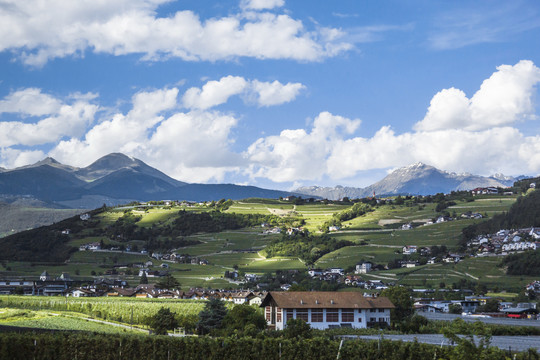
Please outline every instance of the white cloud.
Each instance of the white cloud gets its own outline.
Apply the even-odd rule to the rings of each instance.
[[[284,0],[241,0],[240,6],[244,9],[258,10],[271,9],[276,7],[280,7],[284,6],[285,2]]]
[[[50,151],[50,155],[62,162],[78,166],[86,166],[98,158],[113,152],[120,152],[138,158],[180,180],[192,182],[220,181],[227,172],[235,171],[243,160],[240,155],[234,153],[228,149],[232,143],[231,131],[238,123],[234,117],[217,112],[197,111],[186,113],[176,112],[178,92],[176,88],[137,93],[132,99],[132,108],[127,114],[115,113],[89,130],[82,139],[74,138],[60,142],[55,148]]]
[[[230,96],[242,93],[246,87],[248,83],[244,78],[235,76],[222,77],[219,81],[209,81],[201,89],[193,87],[187,90],[183,97],[183,105],[188,108],[197,109],[205,109],[225,103]]]
[[[257,97],[256,101],[259,106],[271,106],[286,103],[294,100],[301,90],[305,89],[305,86],[300,83],[291,83],[283,84],[277,81],[271,82],[261,82],[255,79],[252,83],[252,92]]]
[[[0,101],[0,113],[14,113],[20,117],[34,116],[39,117],[45,116],[36,122],[10,121],[0,121],[0,147],[9,147],[15,145],[37,145],[55,142],[65,136],[69,137],[82,135],[93,121],[99,107],[84,100],[76,100],[72,103],[68,104],[47,94],[43,94],[40,89],[29,88],[10,93],[5,99]]]
[[[130,154],[148,139],[148,131],[164,119],[159,113],[175,108],[178,88],[157,90],[150,92],[140,92],[132,97],[133,108],[126,114],[117,113],[112,115],[111,119],[103,121],[96,125],[87,132],[82,140],[75,137],[65,141],[61,141],[51,152],[52,156],[71,165],[81,166],[87,165],[92,161],[111,152],[122,152]]]
[[[138,158],[180,180],[191,182],[223,181],[232,173],[241,180],[248,178],[252,182],[264,177],[274,182],[315,181],[322,179],[348,179],[347,184],[364,171],[397,167],[420,161],[445,170],[476,173],[486,175],[497,172],[512,174],[540,172],[540,135],[527,136],[513,126],[524,119],[537,119],[533,102],[540,77],[540,70],[531,61],[521,61],[515,65],[501,65],[469,100],[462,90],[454,88],[442,90],[433,97],[425,117],[410,131],[398,134],[389,126],[382,126],[373,136],[357,135],[361,122],[321,111],[309,128],[284,129],[278,134],[259,138],[241,152],[233,151],[234,131],[239,123],[235,116],[208,109],[226,101],[230,96],[237,95],[261,106],[284,102],[295,97],[304,85],[249,80],[239,77],[228,77],[208,82],[199,89],[189,89],[181,100],[193,109],[185,112],[179,111],[178,88],[141,92],[133,95],[131,111],[111,113],[80,136],[79,125],[93,119],[97,106],[75,98],[93,98],[92,94],[72,96],[70,104],[30,88],[27,93],[44,102],[43,106],[35,103],[29,113],[45,115],[35,124],[20,121],[0,122],[0,165],[19,165],[39,159],[43,153],[36,149],[14,149],[63,136],[72,136],[69,140],[62,141],[48,154],[67,164],[83,166],[110,152],[122,152]],[[2,111],[12,111],[22,117],[23,90],[9,95],[0,103]],[[68,118],[62,111],[79,114],[72,126],[58,132],[60,119]],[[91,116],[83,116],[85,108]]]
[[[523,60],[513,66],[509,65],[500,65],[491,77],[483,82],[480,88],[471,99],[468,99],[463,91],[453,88],[443,90],[436,94],[431,101],[428,111],[424,119],[415,125],[415,129],[421,131],[429,131],[447,129],[463,129],[473,131],[487,129],[493,127],[510,125],[522,120],[533,118],[535,109],[532,100],[536,85],[540,82],[540,69],[534,65],[532,61]]]
[[[44,152],[40,150],[21,150],[9,148],[0,148],[0,166],[8,169],[12,169],[18,167],[34,163],[43,159],[45,156]]]
[[[536,94],[536,86],[540,79],[540,71],[531,61],[521,61],[514,66],[506,65],[499,66],[494,74],[483,82],[480,88],[472,98],[468,99],[463,91],[453,88],[442,90],[433,97],[425,118],[416,124],[413,131],[397,134],[388,126],[383,126],[371,137],[350,137],[359,124],[324,112],[317,118],[310,133],[304,129],[284,130],[277,136],[270,136],[259,139],[250,146],[245,155],[251,163],[249,174],[254,177],[266,177],[277,182],[308,180],[312,181],[325,177],[336,180],[351,178],[366,170],[401,167],[419,161],[433,165],[441,169],[460,172],[470,172],[487,175],[498,172],[512,174],[540,172],[540,136],[527,136],[510,126],[524,119],[536,119],[535,110],[532,100]],[[339,132],[335,130],[341,127],[345,131]]]
[[[339,40],[339,35],[328,42],[315,30],[306,29],[301,21],[284,14],[274,14],[266,12],[250,12],[202,20],[193,11],[178,11],[166,17],[156,17],[156,8],[168,0],[121,0],[113,2],[85,0],[77,1],[53,0],[45,2],[34,0],[23,1],[7,0],[0,7],[0,51],[11,50],[28,65],[41,66],[51,59],[69,56],[81,56],[87,51],[117,55],[142,54],[144,60],[157,60],[175,57],[190,61],[208,60],[212,61],[233,59],[239,57],[252,57],[260,59],[291,59],[305,61],[317,61],[350,49],[354,45]],[[252,0],[242,3],[249,9],[266,9],[283,5],[281,0]]]
[[[222,77],[219,81],[209,81],[201,88],[192,87],[186,91],[182,99],[183,106],[190,109],[197,109],[204,110],[225,103],[232,95],[242,95],[243,99],[249,103],[253,102],[260,106],[270,106],[282,104],[294,100],[305,86],[299,83],[291,83],[283,84],[278,81],[270,82],[263,82],[256,80],[247,80],[242,77],[232,76]]]
[[[62,105],[61,101],[48,94],[42,94],[41,89],[33,88],[27,88],[25,89],[16,91],[11,93],[4,99],[0,101],[0,113],[18,113],[22,115],[37,116],[49,115],[57,112]]]
[[[360,124],[360,120],[352,120],[326,112],[322,112],[315,118],[312,131],[309,133],[302,129],[292,130],[284,130],[277,136],[271,136],[259,139],[250,146],[244,155],[252,165],[248,171],[252,177],[265,177],[277,182],[320,179],[328,170],[326,166],[326,160],[336,143],[341,142],[342,136],[353,133]]]

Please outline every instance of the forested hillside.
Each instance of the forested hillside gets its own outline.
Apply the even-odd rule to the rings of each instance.
[[[468,226],[463,229],[463,244],[478,235],[483,234],[488,234],[496,232],[501,229],[513,229],[529,227],[536,227],[540,226],[540,191],[530,191],[527,195],[519,197],[511,207],[507,213],[497,214],[487,221],[482,222]]]

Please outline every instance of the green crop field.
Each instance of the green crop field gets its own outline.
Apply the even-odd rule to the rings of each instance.
[[[104,323],[88,318],[84,315],[71,312],[59,311],[49,311],[41,310],[37,311],[8,308],[0,308],[0,325],[16,327],[43,329],[85,331],[109,334],[132,333],[140,333],[140,330]]]
[[[162,307],[166,307],[176,314],[185,316],[192,315],[197,315],[204,307],[205,301],[201,300],[146,299],[126,298],[112,298],[108,297],[94,298],[38,297],[20,296],[0,296],[0,307],[33,310],[46,310],[71,312],[83,314],[102,319],[123,323],[130,323],[132,318],[134,324],[143,325],[146,318],[153,316]],[[227,304],[229,307],[233,304]]]

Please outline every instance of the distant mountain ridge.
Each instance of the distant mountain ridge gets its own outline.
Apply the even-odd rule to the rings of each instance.
[[[140,160],[132,158],[120,153],[112,153],[101,158],[85,168],[79,168],[62,164],[52,158],[47,158],[34,164],[10,170],[0,169],[0,195],[29,196],[50,203],[58,204],[71,208],[95,208],[103,204],[114,205],[134,201],[165,200],[180,200],[197,201],[227,199],[240,199],[252,197],[277,198],[281,196],[285,197],[295,193],[282,191],[264,189],[251,186],[242,186],[231,184],[190,184],[173,179],[162,172],[146,164]]]
[[[365,188],[345,187],[341,186],[331,187],[319,187],[315,186],[301,187],[294,191],[311,196],[317,196],[329,199],[339,199],[344,197],[355,198],[360,198],[373,195],[396,195],[400,194],[425,195],[440,193],[448,193],[452,191],[467,190],[471,190],[478,187],[505,187],[512,186],[515,181],[524,177],[516,178],[499,174],[487,177],[465,173],[459,174],[440,170],[432,166],[421,163],[415,163],[395,170],[381,180]]]

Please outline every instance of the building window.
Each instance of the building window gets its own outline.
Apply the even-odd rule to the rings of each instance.
[[[286,310],[286,321],[288,322],[289,320],[294,318],[294,311],[293,309],[290,309]]]
[[[372,323],[376,322],[376,318],[372,318],[374,317],[370,318],[370,322]]]
[[[354,309],[342,309],[341,318],[342,316],[342,322],[354,322]]]
[[[323,322],[323,309],[312,309],[311,312],[311,322]]]
[[[281,322],[282,320],[282,309],[280,308],[276,308],[277,315],[275,316],[277,317],[276,322]]]
[[[379,314],[380,313],[382,313],[386,310],[384,309],[378,309]]]
[[[326,312],[326,321],[329,322],[339,322],[339,313],[338,309],[327,309]]]
[[[266,318],[267,322],[271,322],[271,308],[272,307],[268,306],[266,308]]]
[[[370,309],[370,313],[372,313],[376,312],[376,309]]]
[[[308,322],[309,321],[308,316],[308,310],[306,309],[296,309],[296,319],[300,319],[306,321],[304,322]]]
[[[358,318],[358,322],[361,323],[362,322],[362,318],[360,318],[362,317]]]

